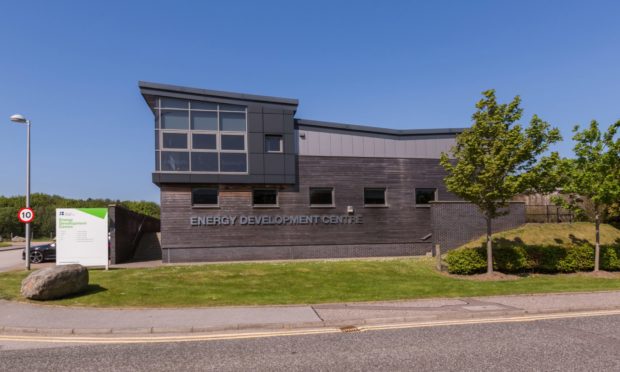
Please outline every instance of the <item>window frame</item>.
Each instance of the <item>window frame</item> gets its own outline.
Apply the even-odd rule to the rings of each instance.
[[[264,142],[263,140],[264,146],[264,152],[268,154],[275,153],[273,154],[283,153],[284,151],[284,136],[281,134],[264,134]],[[270,137],[278,137],[279,139],[279,144],[280,149],[277,151],[269,151],[267,145],[267,138]]]
[[[182,100],[187,101],[187,108],[171,107],[162,107],[162,101],[171,97],[159,97],[156,100],[156,113],[155,128],[158,142],[155,149],[157,158],[155,164],[155,173],[197,174],[240,175],[246,175],[250,174],[249,165],[248,130],[248,110],[247,106],[205,101],[207,103],[213,104],[215,108],[206,109],[204,108],[192,108],[192,102],[204,102],[200,101],[183,99]],[[189,164],[188,170],[178,171],[166,170],[162,170],[162,153],[171,151],[178,152],[188,152]],[[192,152],[210,152],[217,153],[217,171],[196,171],[192,170]],[[188,124],[186,129],[166,129],[161,127],[162,117],[162,111],[183,111],[187,112]],[[192,112],[216,112],[217,126],[216,130],[192,129]],[[221,153],[236,153],[245,155],[245,171],[221,171]],[[221,130],[221,113],[228,113],[243,114],[245,117],[245,131],[225,131]],[[185,149],[181,148],[163,148],[163,137],[164,133],[175,133],[187,135],[187,146]],[[193,134],[214,134],[216,138],[216,149],[193,149]],[[243,136],[244,150],[222,150],[221,145],[221,135],[232,135]],[[231,105],[240,108],[244,110],[229,110],[227,105]]]
[[[430,208],[431,204],[429,203],[423,204],[419,204],[417,201],[417,191],[423,189],[427,190],[431,189],[434,190],[434,199],[430,202],[434,201],[437,201],[439,198],[439,191],[437,187],[415,187],[414,190],[414,204],[415,208]]]
[[[192,187],[191,190],[191,207],[194,208],[200,208],[209,209],[207,208],[215,209],[220,208],[220,198],[219,187],[215,186],[198,186],[196,187]],[[198,204],[194,203],[194,191],[199,189],[207,189],[214,190],[218,193],[216,195],[217,200],[217,204]]]
[[[388,188],[386,187],[364,187],[363,192],[363,198],[364,208],[388,208],[389,206],[387,196]],[[382,204],[367,204],[366,201],[366,191],[369,190],[381,190],[383,191],[383,195],[384,203]]]
[[[335,187],[320,187],[316,186],[318,187],[309,187],[308,191],[309,203],[309,207],[312,208],[334,208],[336,207],[335,194]],[[312,190],[314,189],[329,189],[331,192],[331,204],[312,204]]]
[[[251,203],[253,208],[280,208],[279,200],[280,194],[279,190],[276,188],[257,188],[252,190],[252,198]],[[255,204],[254,199],[254,193],[257,191],[275,191],[276,195],[276,204]]]

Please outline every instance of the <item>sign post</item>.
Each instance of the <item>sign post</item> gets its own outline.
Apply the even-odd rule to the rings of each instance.
[[[26,240],[25,253],[26,269],[30,271],[30,224],[34,219],[35,215],[33,210],[29,206],[29,199],[27,202],[27,207],[23,208],[18,211],[18,218],[20,222],[25,224],[25,234],[26,234],[25,238]]]

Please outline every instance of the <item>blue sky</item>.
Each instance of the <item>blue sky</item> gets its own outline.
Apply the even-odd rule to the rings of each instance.
[[[158,188],[150,182],[154,165],[152,117],[137,89],[138,80],[300,99],[297,117],[396,128],[467,127],[481,91],[494,87],[502,101],[521,94],[527,122],[534,112],[561,130],[566,140],[555,148],[565,156],[571,155],[571,129],[574,124],[587,124],[593,117],[606,126],[620,117],[620,30],[617,26],[620,5],[618,1],[263,1],[73,1],[20,1],[2,2],[0,28],[0,195],[24,194],[26,129],[8,121],[10,115],[19,112],[32,119],[32,191],[60,194],[67,197],[159,200]]]

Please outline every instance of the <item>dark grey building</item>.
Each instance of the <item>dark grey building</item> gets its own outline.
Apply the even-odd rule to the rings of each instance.
[[[337,257],[392,256],[424,254],[432,249],[430,203],[434,200],[457,200],[445,188],[443,182],[444,172],[438,161],[440,154],[450,148],[461,129],[396,130],[307,120],[295,118],[298,100],[199,89],[140,82],[140,91],[155,116],[155,168],[152,181],[161,188],[161,227],[163,258],[165,262]]]

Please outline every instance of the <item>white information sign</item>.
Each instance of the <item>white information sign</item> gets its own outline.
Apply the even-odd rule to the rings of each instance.
[[[57,265],[73,264],[80,264],[84,266],[103,266],[108,267],[108,208],[79,208],[77,209],[56,209],[56,261]]]

